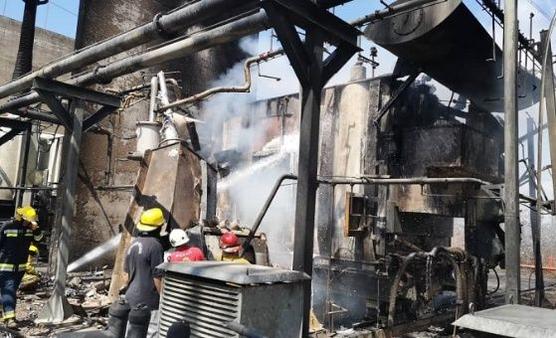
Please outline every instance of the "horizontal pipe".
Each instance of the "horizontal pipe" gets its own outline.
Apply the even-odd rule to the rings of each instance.
[[[19,191],[49,191],[58,190],[58,188],[50,187],[0,187],[0,190]]]
[[[363,178],[351,179],[320,179],[317,181],[321,184],[340,185],[395,185],[418,184],[468,184],[468,183],[484,185],[491,185],[491,183],[480,179],[467,177],[457,178],[430,178],[426,177],[406,178],[373,178],[361,177]]]
[[[549,271],[556,271],[556,267],[543,266],[542,269],[542,270]],[[537,268],[533,265],[521,264],[522,269],[523,268],[530,269],[534,269]]]
[[[85,86],[105,81],[146,68],[164,63],[214,47],[218,45],[225,44],[256,33],[269,28],[267,17],[264,12],[260,11],[259,12],[215,28],[211,30],[200,32],[184,39],[141,54],[129,57],[98,68],[92,72],[81,75],[68,81],[69,84],[79,86]],[[6,111],[11,111],[39,101],[40,99],[38,93],[32,93],[0,105],[0,113]]]
[[[235,16],[236,12],[229,9],[240,9],[245,12],[258,8],[261,3],[256,0],[200,0],[165,14],[158,13],[152,21],[115,36],[86,47],[47,65],[14,81],[8,82],[0,87],[0,100],[31,87],[36,77],[54,78],[93,64],[102,60],[137,47],[161,37],[181,32],[186,28],[194,26],[214,17],[216,13],[228,13]],[[320,0],[316,2],[322,7],[328,8],[351,0],[336,1],[326,0]]]
[[[82,67],[87,66],[104,59],[144,44],[161,37],[161,31],[165,34],[172,34],[200,23],[212,17],[217,13],[229,13],[230,9],[240,7],[254,9],[257,5],[258,1],[234,0],[205,0],[196,2],[164,15],[157,15],[155,20],[116,36],[102,41],[75,52],[68,56],[51,63],[36,71],[24,76],[19,79],[0,86],[0,99],[31,87],[34,79],[38,77],[53,78],[77,70]]]

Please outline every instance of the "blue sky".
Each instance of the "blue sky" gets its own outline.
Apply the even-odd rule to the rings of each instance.
[[[75,36],[77,21],[77,16],[79,4],[79,0],[50,0],[48,4],[39,7],[37,15],[37,26],[68,36],[73,37]],[[13,18],[17,20],[22,20],[24,6],[24,2],[20,0],[0,0],[0,14]]]

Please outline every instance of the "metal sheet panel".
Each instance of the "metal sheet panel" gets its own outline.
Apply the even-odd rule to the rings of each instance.
[[[249,285],[267,283],[298,282],[299,281],[308,280],[309,278],[306,274],[296,271],[280,269],[257,265],[241,265],[228,262],[214,261],[204,261],[200,262],[174,263],[164,263],[158,267],[163,270],[174,273],[189,275],[198,278],[205,278],[213,280],[241,285]]]
[[[556,312],[553,310],[521,305],[504,305],[499,307],[489,309],[465,315],[459,318],[453,325],[478,331],[511,337],[522,338],[543,338],[556,337]]]

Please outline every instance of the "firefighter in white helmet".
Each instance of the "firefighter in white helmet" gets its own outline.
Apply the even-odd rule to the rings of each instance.
[[[205,256],[203,252],[200,248],[194,246],[190,246],[189,243],[190,239],[185,230],[179,229],[174,229],[170,232],[169,239],[170,243],[174,249],[168,256],[167,261],[173,263],[178,263],[192,261],[201,261],[205,260]]]

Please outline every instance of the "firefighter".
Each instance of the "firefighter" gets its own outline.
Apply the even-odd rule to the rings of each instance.
[[[168,255],[167,261],[173,263],[177,263],[191,261],[202,261],[206,259],[203,252],[200,248],[193,246],[188,245],[190,240],[185,230],[179,229],[174,229],[170,232],[169,239],[170,243],[175,249]]]
[[[27,267],[29,248],[35,233],[38,229],[38,216],[36,210],[29,206],[25,206],[16,210],[15,218],[5,222],[0,225],[0,291],[3,309],[3,319],[5,324],[8,328],[15,329],[17,328],[15,309],[16,309],[16,292]]]
[[[220,238],[219,244],[222,251],[221,261],[233,262],[240,264],[251,264],[249,261],[242,257],[243,249],[238,237],[232,232],[225,232]]]
[[[162,210],[158,208],[154,208],[145,211],[141,214],[139,222],[136,227],[137,231],[137,236],[129,247],[125,260],[124,270],[127,274],[128,280],[125,297],[131,308],[135,308],[139,305],[146,305],[151,312],[151,317],[149,325],[147,337],[157,337],[159,300],[160,296],[162,272],[156,268],[159,264],[163,263],[164,251],[159,239],[162,226],[166,223]]]

